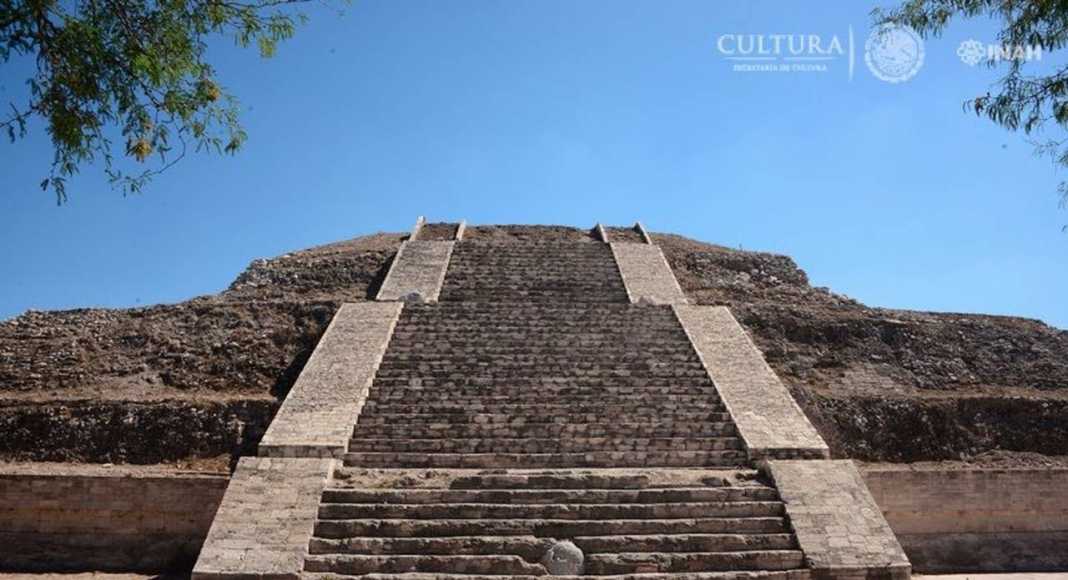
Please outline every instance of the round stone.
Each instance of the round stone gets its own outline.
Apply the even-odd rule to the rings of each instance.
[[[551,575],[581,575],[583,571],[584,557],[583,551],[570,541],[559,541],[552,545],[543,557],[541,563]]]

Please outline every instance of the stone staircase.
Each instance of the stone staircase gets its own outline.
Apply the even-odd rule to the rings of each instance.
[[[449,265],[440,297],[440,301],[481,302],[486,303],[551,301],[556,303],[627,302],[627,294],[609,246],[591,240],[590,242],[490,242],[464,241],[456,243]]]
[[[407,578],[418,577],[541,576],[547,571],[539,561],[556,542],[567,539],[585,553],[585,575],[613,577],[634,575],[638,577],[750,579],[803,578],[802,555],[783,515],[783,505],[775,489],[749,471],[662,470],[658,471],[516,471],[475,473],[407,472],[383,481],[382,474],[347,470],[325,491],[305,564],[307,573]]]
[[[477,231],[465,241],[465,224],[428,224],[420,217],[410,239],[401,246],[375,303],[348,304],[338,312],[275,421],[260,457],[240,460],[193,575],[193,580],[236,580],[246,578],[491,579],[545,576],[695,580],[908,580],[909,563],[851,462],[824,461],[828,448],[726,308],[689,305],[661,251],[639,223],[632,228],[596,227],[588,238],[488,240]]]
[[[518,577],[546,575],[545,553],[560,541],[569,540],[584,553],[584,576],[746,579],[800,577],[808,574],[775,488],[748,467],[745,446],[703,365],[670,306],[632,306],[609,245],[595,242],[471,242],[456,242],[437,304],[406,304],[355,426],[342,469],[323,496],[305,565],[306,574],[378,577]],[[639,234],[619,227],[614,235]]]
[[[746,455],[727,412],[670,308],[614,304],[445,303],[407,306],[402,313],[357,424],[345,460],[347,465],[374,467],[497,468],[692,466],[719,467],[743,465]]]

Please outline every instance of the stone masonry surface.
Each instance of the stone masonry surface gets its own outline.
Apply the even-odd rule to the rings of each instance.
[[[397,254],[377,297],[378,300],[399,300],[412,293],[417,293],[427,302],[437,301],[449,263],[455,242],[447,241],[421,241],[409,240],[402,244]]]
[[[966,470],[906,469],[873,465],[862,468],[867,486],[909,557],[914,569],[927,573],[969,571],[1056,571],[1068,569],[1068,489],[1068,469],[970,469]]]
[[[672,272],[659,246],[642,243],[619,242],[610,244],[631,302],[636,304],[644,299],[657,304],[686,304],[687,300]]]
[[[765,467],[779,491],[799,543],[815,579],[840,579],[847,578],[892,579],[908,578],[911,571],[909,562],[878,506],[873,499],[855,465],[850,460],[768,460]]]
[[[320,457],[341,456],[345,452],[355,418],[359,413],[403,306],[400,302],[344,304],[337,313],[260,443],[260,455],[279,457]]]
[[[746,444],[750,459],[777,458],[829,458],[828,447],[782,383],[767,364],[761,354],[726,307],[674,305],[675,312],[699,355]]]
[[[240,460],[218,511],[192,575],[193,580],[237,577],[286,579],[299,577],[315,523],[319,499],[331,476],[334,461],[329,459],[255,458],[247,457]]]
[[[89,570],[153,572],[190,564],[200,549],[227,484],[227,477],[221,474],[153,472],[147,469],[111,469],[98,466],[67,466],[57,474],[47,468],[10,473],[14,466],[6,465],[0,469],[0,569],[26,571]]]

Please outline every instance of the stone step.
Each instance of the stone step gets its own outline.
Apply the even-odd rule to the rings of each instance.
[[[709,379],[703,372],[689,371],[674,371],[668,367],[639,372],[621,371],[613,371],[609,369],[547,369],[546,374],[539,377],[534,366],[521,370],[493,370],[484,365],[475,369],[464,369],[457,367],[447,370],[442,367],[433,370],[405,369],[390,369],[383,371],[381,377],[412,380],[455,381],[469,381],[473,383],[480,381],[488,387],[499,385],[503,387],[538,379],[550,380],[564,386],[597,385],[610,388],[614,383],[627,387],[650,380],[661,382],[674,382],[678,385],[705,385],[711,388],[711,382],[703,382]]]
[[[596,576],[602,580],[811,580],[811,572],[807,569],[795,569],[787,571],[732,571],[673,573],[648,573]],[[338,574],[324,574],[305,572],[301,577],[307,580],[342,580],[359,578],[365,580],[501,580],[505,578],[512,580],[544,580],[545,576],[455,574],[447,573],[436,573],[432,574],[416,573],[382,574],[377,573],[357,576]],[[581,580],[591,578],[587,575],[582,576],[554,576],[555,579],[570,580]]]
[[[656,376],[685,377],[700,379],[706,371],[704,367],[698,363],[681,362],[613,363],[607,360],[578,360],[566,361],[562,359],[497,359],[487,358],[477,361],[468,361],[458,357],[451,361],[439,359],[403,360],[388,359],[382,361],[378,371],[387,375],[416,373],[420,376],[462,376],[467,372],[478,375],[505,378],[516,376],[570,375],[615,377],[638,374]]]
[[[625,387],[631,387],[650,381],[661,383],[673,382],[681,387],[687,385],[704,385],[712,391],[711,384],[705,374],[693,371],[674,371],[669,368],[653,369],[637,373],[620,371],[616,373],[609,370],[546,369],[545,373],[539,376],[534,368],[522,371],[500,371],[496,375],[490,368],[468,369],[468,375],[457,369],[439,369],[422,371],[414,369],[390,369],[380,377],[412,381],[459,382],[489,386],[499,385],[505,387],[530,383],[535,385],[555,383],[567,387],[587,385],[592,386],[610,387],[615,384]]]
[[[611,254],[598,253],[576,254],[571,252],[560,253],[533,251],[522,253],[488,253],[472,256],[465,256],[465,250],[454,251],[455,261],[450,263],[449,273],[459,280],[480,277],[489,277],[492,282],[500,284],[520,280],[540,281],[555,275],[581,284],[600,277],[611,280],[613,274],[618,279],[619,275],[618,266],[613,273],[612,268],[616,265]]]
[[[453,279],[446,281],[452,291],[458,293],[477,291],[482,299],[487,289],[499,292],[512,289],[529,291],[542,290],[555,294],[570,287],[588,288],[598,293],[607,294],[616,292],[622,288],[622,282],[618,269],[613,270],[608,266],[599,265],[593,261],[585,261],[568,264],[568,269],[554,268],[540,260],[508,260],[479,265],[473,265],[457,262],[448,274]],[[515,275],[504,273],[516,270],[534,270],[532,272]],[[581,274],[577,274],[575,270],[582,270]]]
[[[607,312],[640,311],[665,313],[671,311],[671,307],[657,306],[639,306],[628,303],[597,305],[588,305],[563,302],[531,304],[519,304],[495,303],[483,301],[474,301],[461,303],[413,304],[412,312],[417,314],[446,311],[453,312],[468,310],[485,312],[494,309],[506,312],[528,311],[533,312],[577,311],[592,314],[602,314]]]
[[[562,329],[498,331],[473,328],[453,331],[423,331],[413,329],[393,338],[390,346],[395,349],[394,355],[423,356],[429,358],[467,354],[476,349],[486,352],[487,356],[515,356],[521,354],[555,356],[571,349],[579,357],[593,356],[601,353],[618,358],[638,358],[659,355],[694,357],[684,338],[671,331],[622,330],[593,333],[567,333]]]
[[[670,311],[661,313],[644,306],[649,313],[657,313],[652,317],[639,310],[625,310],[596,313],[574,310],[532,310],[520,305],[509,311],[487,308],[483,310],[446,310],[420,314],[416,313],[402,314],[403,328],[436,330],[443,327],[450,329],[470,329],[481,325],[504,331],[531,328],[540,330],[553,323],[557,323],[570,335],[586,333],[595,335],[602,331],[633,330],[646,330],[664,332],[680,332],[681,327]]]
[[[524,346],[516,346],[513,351],[505,353],[487,351],[484,346],[450,346],[440,351],[432,351],[420,345],[406,346],[391,345],[391,351],[381,363],[385,366],[407,364],[424,364],[477,366],[481,364],[503,365],[508,364],[517,365],[544,364],[568,368],[587,366],[608,366],[622,368],[637,368],[641,369],[666,367],[704,368],[699,359],[691,353],[675,347],[655,350],[645,348],[637,349],[619,344],[611,345],[606,344],[587,351],[568,353],[568,349],[577,350],[578,346],[564,347],[554,353],[532,352]]]
[[[463,266],[484,264],[488,262],[505,262],[513,260],[530,260],[536,258],[542,259],[548,266],[558,268],[566,268],[578,263],[595,261],[602,264],[606,259],[612,260],[612,252],[606,252],[607,246],[603,248],[578,246],[571,247],[565,246],[538,246],[534,245],[514,247],[502,246],[473,248],[462,245],[456,248],[457,265]],[[465,260],[470,263],[464,265]]]
[[[646,332],[674,336],[684,332],[674,318],[642,318],[636,312],[623,311],[596,318],[578,318],[577,313],[569,312],[531,314],[517,318],[506,318],[496,313],[485,315],[462,312],[431,317],[406,317],[402,314],[400,330],[402,336],[418,331],[425,331],[445,335],[470,332],[482,328],[504,334],[524,331],[547,332],[556,325],[558,332],[557,338],[561,340],[580,338],[599,339],[608,334],[624,332]]]
[[[417,555],[485,555],[506,554],[519,556],[529,561],[538,561],[556,540],[545,538],[537,538],[533,536],[512,536],[498,537],[476,536],[456,536],[439,538],[373,538],[361,537],[338,539],[332,539],[312,537],[308,550],[312,554],[352,554],[375,555],[400,554]]]
[[[498,394],[492,389],[480,396],[461,396],[451,397],[446,393],[418,389],[391,388],[374,390],[365,405],[365,413],[370,411],[395,413],[420,409],[422,414],[426,414],[428,409],[453,408],[463,405],[468,409],[478,408],[483,413],[486,409],[519,408],[535,405],[540,401],[561,400],[574,403],[578,408],[590,408],[595,402],[608,400],[615,404],[638,402],[650,407],[680,408],[700,408],[721,413],[726,410],[721,400],[713,393],[698,396],[692,395],[656,395],[629,391],[607,390],[596,395],[542,395],[528,392],[525,396],[512,396]]]
[[[559,286],[551,284],[557,282],[569,286],[595,288],[597,291],[607,293],[615,290],[614,285],[620,282],[618,269],[614,271],[608,266],[600,266],[594,260],[570,264],[568,269],[551,268],[539,260],[508,260],[471,266],[457,262],[457,268],[451,272],[452,283],[457,291],[471,290],[470,286],[480,286],[484,288],[506,288],[541,289],[559,291]],[[522,269],[537,269],[536,276],[526,274],[515,276],[502,274],[500,270],[520,270]],[[584,270],[582,278],[576,277],[572,267]]]
[[[501,270],[527,269],[538,270],[536,275],[521,277],[505,277],[500,273],[488,269],[464,274],[453,271],[447,274],[442,292],[452,296],[471,296],[468,301],[505,302],[509,299],[533,297],[557,301],[571,297],[590,302],[611,301],[626,293],[618,273],[607,270],[596,271],[588,265],[575,265],[585,272],[579,274],[557,270],[549,271],[538,265],[528,266],[522,263],[500,264]]]
[[[548,271],[570,274],[578,267],[598,267],[606,272],[609,266],[615,266],[612,255],[601,251],[576,251],[565,248],[531,248],[520,251],[511,251],[507,247],[484,252],[475,252],[462,248],[454,254],[456,261],[449,266],[455,266],[455,271],[457,276],[488,271],[499,271],[500,268],[515,264],[531,264]],[[510,279],[540,273],[525,271],[506,272]]]
[[[769,534],[729,534],[633,535],[583,536],[568,538],[587,554],[604,553],[632,553],[717,552],[764,551],[773,550],[797,550],[797,541],[791,533]]]
[[[547,269],[562,272],[569,272],[578,266],[587,265],[614,266],[613,255],[600,250],[592,251],[567,248],[542,248],[530,247],[517,251],[510,248],[497,248],[487,251],[473,251],[466,248],[460,248],[455,252],[457,272],[461,274],[477,270],[486,270],[488,266],[502,266],[514,263],[528,263],[540,265]],[[509,272],[510,276],[522,276],[532,274],[529,272]]]
[[[540,330],[555,322],[570,335],[585,333],[595,335],[602,331],[633,330],[646,330],[664,332],[681,332],[681,327],[669,310],[662,313],[654,310],[652,306],[641,306],[645,311],[630,309],[597,313],[575,310],[535,310],[518,305],[507,311],[490,308],[479,310],[443,310],[430,312],[401,314],[402,328],[435,330],[442,327],[450,329],[466,329],[490,325],[495,329],[511,330],[532,328]],[[646,313],[656,313],[652,317]]]
[[[497,398],[512,400],[535,399],[550,399],[554,397],[574,397],[579,400],[602,396],[606,393],[622,396],[644,396],[669,400],[673,399],[719,397],[718,393],[711,383],[703,384],[698,381],[680,381],[675,378],[658,378],[655,385],[650,378],[616,377],[608,379],[590,377],[512,378],[504,383],[493,377],[465,377],[442,379],[407,376],[380,376],[375,381],[372,396],[405,398],[410,397],[435,398],[443,400]]]
[[[495,438],[562,438],[585,437],[653,437],[657,438],[672,437],[713,437],[736,436],[736,429],[732,422],[687,422],[679,424],[663,424],[655,422],[638,423],[626,422],[591,424],[527,424],[523,425],[491,424],[440,424],[432,425],[398,424],[357,424],[355,431],[356,436],[371,438],[464,439]]]
[[[531,287],[543,287],[548,281],[559,280],[575,285],[591,286],[599,282],[608,282],[597,289],[604,292],[615,290],[617,284],[621,284],[619,270],[611,256],[595,256],[567,259],[567,263],[562,263],[551,257],[541,256],[511,256],[499,258],[489,256],[473,261],[462,257],[451,264],[447,276],[451,276],[454,290],[468,290],[475,283],[493,287],[505,287],[513,285]]]
[[[752,469],[692,470],[617,473],[612,471],[572,469],[557,471],[516,472],[484,472],[471,475],[461,474],[451,479],[449,489],[473,490],[639,490],[660,488],[663,484],[656,484],[662,476],[675,477],[682,475],[690,476],[686,481],[691,481],[696,473],[701,486],[709,488],[720,488],[733,486],[735,480],[750,482],[758,477],[758,473]]]
[[[573,312],[580,316],[603,316],[614,313],[635,312],[651,318],[658,316],[670,316],[672,310],[669,306],[637,305],[628,303],[588,305],[564,302],[525,304],[497,303],[476,300],[471,302],[455,303],[416,304],[408,311],[411,316],[423,315],[427,316],[443,313],[472,312],[477,314],[498,311],[505,315],[516,316],[521,313],[548,313]]]
[[[559,330],[534,331],[524,330],[507,333],[473,329],[469,331],[446,333],[415,332],[411,335],[396,336],[390,344],[391,352],[388,356],[417,357],[429,360],[442,357],[480,356],[496,358],[532,357],[555,358],[572,351],[578,360],[593,360],[602,355],[621,362],[642,362],[661,356],[668,356],[681,362],[690,362],[698,359],[684,337],[668,333],[644,333],[640,336],[620,336],[626,332],[606,332],[601,335],[564,334]]]
[[[670,553],[615,553],[589,554],[585,560],[585,573],[591,575],[608,575],[657,572],[685,572],[751,570],[787,570],[803,567],[803,553],[798,550],[761,550],[759,551],[726,552]]]
[[[610,437],[542,438],[488,438],[482,439],[434,438],[378,438],[358,437],[350,440],[348,451],[354,452],[495,453],[581,453],[597,451],[665,451],[672,450],[703,451],[745,449],[742,441],[736,437],[686,437],[668,438]]]
[[[598,255],[582,256],[569,256],[562,262],[559,257],[545,254],[496,256],[492,255],[479,256],[476,260],[461,256],[451,264],[449,275],[453,276],[454,282],[478,280],[498,285],[527,281],[537,283],[556,278],[567,280],[577,284],[589,284],[598,280],[615,281],[619,280],[619,270],[611,256]],[[457,285],[457,289],[463,289],[462,285]]]
[[[707,518],[648,520],[564,520],[506,519],[480,520],[475,519],[423,520],[380,519],[320,520],[315,523],[315,537],[338,539],[354,537],[419,537],[482,536],[519,536],[528,535],[557,538],[633,535],[751,534],[778,534],[789,533],[783,517],[754,517],[750,518]]]
[[[595,333],[600,330],[643,329],[665,331],[680,331],[681,327],[671,310],[657,310],[652,306],[642,306],[638,309],[596,310],[607,305],[594,305],[584,309],[560,309],[554,310],[533,308],[526,304],[517,304],[506,310],[485,304],[477,309],[451,309],[447,306],[460,303],[440,303],[442,309],[430,311],[407,311],[400,316],[404,324],[413,328],[431,327],[468,328],[480,325],[492,325],[492,328],[517,329],[533,328],[540,329],[553,322],[558,323],[571,334],[583,332]]]
[[[358,425],[406,424],[415,425],[455,424],[510,425],[553,424],[615,424],[625,417],[609,415],[583,414],[561,415],[537,415],[517,416],[510,414],[488,413],[458,414],[395,414],[377,413],[375,414],[362,414],[358,419]],[[679,412],[671,414],[658,414],[655,409],[648,409],[633,413],[624,418],[630,423],[641,423],[650,422],[663,425],[673,422],[703,421],[708,422],[731,422],[729,413],[697,410],[690,412]]]
[[[603,348],[615,356],[642,356],[650,353],[657,354],[672,353],[692,355],[692,350],[679,350],[678,346],[685,341],[685,337],[672,330],[655,331],[647,329],[602,329],[595,332],[582,330],[572,332],[559,328],[544,328],[490,329],[473,327],[469,329],[451,329],[439,327],[435,330],[422,330],[414,327],[403,330],[400,335],[394,335],[392,345],[400,352],[407,349],[420,353],[451,355],[472,348],[484,349],[489,353],[500,353],[509,356],[526,352],[537,354],[544,351],[550,354],[557,354],[568,349],[575,350],[577,354],[595,354]]]
[[[588,398],[601,396],[606,390],[624,395],[641,394],[657,397],[692,397],[719,396],[712,383],[699,380],[680,382],[674,377],[657,378],[645,377],[615,377],[608,379],[589,377],[530,377],[510,378],[505,384],[492,377],[465,377],[442,379],[411,376],[388,376],[380,375],[375,378],[375,392],[395,393],[399,396],[434,396],[449,400],[453,398],[479,398],[483,396],[498,396],[504,398],[539,398],[556,396]]]
[[[701,363],[696,355],[673,347],[637,350],[631,347],[612,349],[604,349],[608,344],[591,347],[582,347],[573,345],[545,348],[529,345],[525,346],[503,347],[495,341],[494,346],[482,345],[471,347],[437,343],[404,345],[392,344],[389,359],[393,361],[432,361],[444,358],[461,362],[472,362],[480,360],[562,360],[568,362],[585,362],[600,361],[615,364],[647,364],[654,362]]]
[[[428,223],[423,225],[419,230],[415,239],[421,241],[450,241],[454,240],[460,223],[449,223],[441,222],[439,223]]]
[[[456,255],[457,264],[465,266],[475,266],[488,263],[498,263],[519,260],[531,261],[536,258],[544,261],[547,266],[556,268],[569,267],[577,263],[591,262],[596,263],[604,263],[606,259],[611,260],[613,255],[604,248],[589,247],[543,246],[530,245],[517,247],[511,246],[504,246],[473,248],[462,246],[458,247]]]
[[[717,400],[685,403],[663,402],[658,403],[639,397],[619,397],[607,392],[600,404],[567,400],[563,403],[525,404],[512,404],[496,401],[473,401],[463,405],[444,403],[425,403],[381,402],[373,398],[364,405],[363,413],[446,415],[507,414],[519,417],[557,416],[561,417],[590,414],[612,414],[622,417],[634,414],[648,414],[655,411],[665,415],[695,412],[726,412],[724,405]]]
[[[606,227],[605,229],[608,237],[608,241],[612,243],[633,243],[644,244],[645,240],[639,231],[634,227]]]
[[[782,502],[764,502],[739,501],[731,502],[664,503],[660,504],[489,504],[482,503],[416,504],[328,503],[320,505],[319,520],[337,520],[361,518],[423,520],[446,519],[495,519],[580,520],[615,519],[619,520],[682,519],[695,517],[738,518],[779,516],[783,514]]]
[[[581,406],[604,400],[606,395],[627,399],[638,399],[655,406],[663,404],[694,405],[723,404],[714,389],[693,389],[692,393],[673,394],[665,389],[650,389],[626,387],[587,389],[578,389],[573,387],[559,388],[545,392],[531,392],[527,389],[511,389],[503,393],[498,393],[495,387],[484,388],[477,395],[466,392],[457,393],[453,388],[443,392],[440,388],[430,388],[389,385],[379,383],[367,404],[374,404],[377,409],[389,404],[407,403],[413,405],[431,404],[435,405],[450,404],[458,406],[477,405],[481,406],[502,404],[523,405],[540,404],[561,397],[568,402]]]
[[[548,267],[558,269],[568,269],[578,264],[590,263],[603,264],[613,256],[599,248],[590,249],[586,248],[552,247],[541,247],[533,246],[517,248],[501,246],[499,247],[474,249],[460,246],[454,255],[457,260],[456,265],[465,268],[475,267],[486,264],[499,264],[517,261],[541,261]],[[524,275],[524,271],[512,275]]]
[[[536,288],[537,281],[517,281],[513,287],[503,284],[481,285],[476,282],[467,282],[456,280],[452,284],[463,284],[470,287],[465,289],[453,289],[448,286],[442,289],[440,299],[463,301],[471,301],[475,300],[501,302],[515,301],[520,302],[554,301],[567,300],[574,302],[603,303],[619,303],[627,298],[624,290],[613,291],[603,290],[609,280],[594,280],[581,284],[573,283],[569,284],[562,280],[556,280],[545,284],[546,288]]]
[[[463,574],[478,574],[511,575],[520,574],[541,575],[545,574],[544,566],[530,563],[519,556],[511,555],[481,555],[477,556],[457,555],[366,555],[332,554],[330,555],[310,555],[305,558],[305,570],[311,572],[329,572],[351,574],[414,572],[432,573],[443,572]]]
[[[660,337],[676,338],[683,332],[675,321],[648,323],[626,319],[597,321],[589,320],[575,320],[567,314],[557,316],[510,321],[492,317],[481,318],[461,314],[454,320],[442,318],[423,321],[415,321],[403,318],[396,337],[400,340],[415,340],[420,335],[432,336],[443,341],[467,342],[479,338],[478,331],[491,332],[496,336],[518,338],[520,334],[538,337],[537,343],[552,345],[552,341],[569,342],[581,341],[604,342],[614,335],[634,343],[654,343],[653,338]],[[626,313],[621,313],[613,316],[624,317],[633,315]]]
[[[534,536],[454,536],[437,538],[408,537],[390,538],[375,538],[361,537],[334,539],[313,537],[309,545],[310,554],[355,554],[374,555],[397,554],[480,555],[505,554],[516,555],[536,562],[556,540],[549,538],[538,538]],[[568,538],[587,554],[606,553],[651,552],[655,553],[688,552],[726,552],[784,550],[796,550],[796,542],[791,534],[686,534],[682,535],[651,535],[587,536]]]
[[[695,487],[628,489],[360,489],[332,488],[324,490],[322,501],[328,503],[432,504],[439,503],[543,504],[565,503],[572,504],[598,504],[692,502],[768,501],[778,501],[779,497],[775,489],[763,486]]]
[[[374,467],[440,468],[561,468],[584,467],[718,467],[741,466],[747,462],[746,453],[741,450],[724,450],[720,451],[597,451],[582,453],[435,453],[373,452],[351,452],[344,455],[345,466]]]

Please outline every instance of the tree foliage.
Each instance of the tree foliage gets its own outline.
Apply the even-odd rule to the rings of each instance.
[[[27,121],[36,116],[43,120],[54,147],[54,160],[41,188],[54,190],[58,203],[66,201],[66,180],[83,165],[100,159],[111,182],[127,192],[139,192],[149,180],[184,156],[188,148],[233,154],[247,138],[240,125],[238,101],[221,86],[211,65],[205,59],[208,41],[215,36],[230,36],[241,46],[256,46],[263,57],[272,56],[277,43],[292,36],[301,16],[292,14],[287,7],[305,0],[0,0],[0,62],[9,63],[21,55],[34,61],[24,102],[10,103],[0,117],[0,124],[13,142],[26,135]],[[117,155],[129,157],[135,164],[121,163]]]
[[[988,58],[985,64],[992,68],[1004,68],[1004,73],[990,92],[966,101],[965,108],[1012,131],[1022,130],[1027,135],[1045,135],[1040,139],[1031,139],[1039,153],[1048,154],[1059,167],[1068,166],[1068,147],[1062,135],[1068,127],[1068,66],[1057,67],[1040,74],[1031,74],[1035,64],[1022,59]],[[875,10],[873,14],[878,23],[910,26],[924,37],[939,36],[954,19],[981,17],[989,18],[999,23],[998,44],[1004,47],[1037,47],[1044,53],[1050,53],[1065,46],[1068,41],[1068,0],[908,0],[891,11]],[[1068,203],[1068,185],[1062,181],[1060,188],[1062,206]]]

